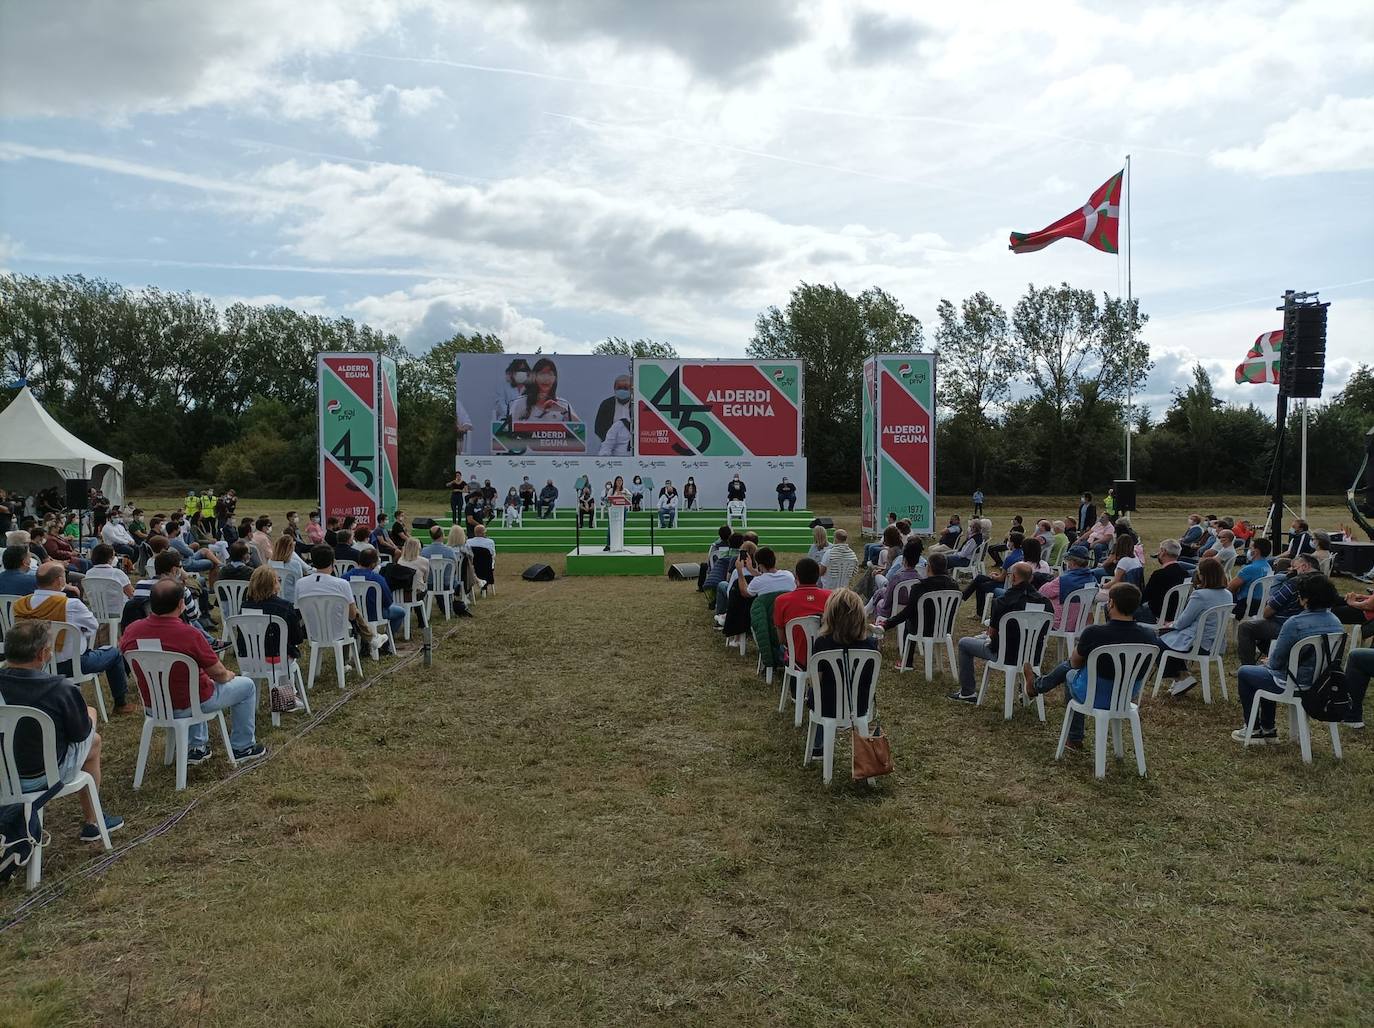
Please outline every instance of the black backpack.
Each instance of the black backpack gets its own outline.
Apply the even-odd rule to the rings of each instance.
[[[1310,687],[1300,694],[1304,710],[1310,719],[1325,722],[1344,722],[1353,716],[1354,704],[1346,680],[1342,665],[1346,640],[1342,639],[1333,652],[1327,637],[1323,635],[1321,641],[1325,667],[1321,674],[1315,678]]]

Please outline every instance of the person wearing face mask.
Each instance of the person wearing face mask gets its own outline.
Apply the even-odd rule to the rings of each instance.
[[[595,435],[603,441],[597,455],[608,456],[626,456],[630,454],[631,438],[630,428],[632,416],[632,378],[627,372],[617,376],[613,383],[613,395],[602,401],[598,408],[594,423]]]
[[[511,361],[506,369],[504,382],[499,391],[493,409],[493,421],[504,421],[510,417],[512,404],[524,396],[529,378],[529,364],[524,358],[516,358]]]
[[[133,538],[123,523],[122,513],[117,511],[112,513],[101,530],[101,537],[103,542],[109,545],[119,554],[133,559],[137,557],[137,549]]]

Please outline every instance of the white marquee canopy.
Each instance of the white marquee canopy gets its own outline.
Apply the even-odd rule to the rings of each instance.
[[[37,400],[26,385],[0,414],[0,484],[9,489],[27,492],[62,484],[62,480],[86,476],[114,503],[122,503],[124,498],[123,462],[85,443],[60,425]]]

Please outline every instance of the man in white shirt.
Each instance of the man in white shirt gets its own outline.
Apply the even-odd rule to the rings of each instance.
[[[348,581],[333,574],[335,557],[332,547],[322,544],[312,547],[310,554],[311,573],[303,576],[296,582],[296,600],[298,606],[302,599],[312,596],[336,596],[347,600],[347,619],[368,642],[374,655],[382,648],[387,638],[385,633],[374,631],[355,605],[353,588]]]
[[[116,714],[132,713],[139,708],[127,700],[127,677],[122,655],[115,647],[91,648],[100,624],[85,603],[64,593],[65,569],[62,564],[50,561],[40,566],[37,573],[37,587],[31,595],[24,596],[14,603],[12,610],[16,620],[31,619],[62,623],[72,627],[68,631],[78,632],[79,641],[75,648],[82,674],[105,674],[114,700]],[[63,637],[60,652],[73,653],[72,643]]]
[[[741,582],[741,591],[747,595],[758,596],[770,593],[790,592],[796,588],[795,575],[790,571],[776,569],[776,553],[770,547],[762,547],[757,550],[755,557],[757,572],[752,578],[747,578]]]
[[[95,580],[110,580],[118,584],[126,598],[133,597],[134,588],[125,572],[114,566],[115,550],[108,544],[102,543],[95,546],[91,552],[92,565],[85,575],[86,581]]]
[[[117,553],[135,560],[137,556],[136,542],[123,523],[122,515],[118,512],[113,512],[101,530],[102,541],[112,547]]]

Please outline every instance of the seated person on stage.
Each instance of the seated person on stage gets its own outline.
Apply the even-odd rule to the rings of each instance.
[[[727,486],[727,502],[732,501],[745,501],[747,490],[745,483],[741,479],[737,472]]]
[[[58,774],[62,783],[70,783],[79,771],[86,771],[100,787],[102,739],[96,729],[96,711],[87,706],[79,689],[63,676],[45,671],[53,647],[47,625],[37,621],[17,621],[6,633],[4,641],[5,668],[0,669],[0,693],[8,705],[35,707],[50,716],[54,727]],[[23,720],[16,726],[13,750],[21,787],[26,792],[39,792],[54,784],[47,781],[41,728],[31,720]],[[94,806],[88,789],[78,793],[84,817],[78,838],[84,842],[101,842]],[[110,833],[123,827],[123,818],[105,813],[105,827]]]
[[[791,482],[784,476],[777,488],[778,507],[780,511],[784,510],[791,511],[795,510],[797,489],[795,484]]]
[[[831,653],[837,651],[879,648],[879,641],[870,630],[864,612],[863,599],[855,592],[846,587],[833,591],[827,600],[814,649],[814,654]],[[813,691],[808,695],[808,706],[814,709],[818,697],[821,717],[834,717],[839,707],[838,690],[844,687],[828,665],[820,665]],[[874,684],[870,668],[856,685],[856,714],[867,715]],[[823,734],[817,730],[812,752],[813,757],[823,756]]]
[[[822,613],[831,591],[820,586],[820,568],[816,561],[810,558],[803,558],[796,563],[795,574],[796,588],[778,596],[774,604],[773,619],[784,648],[790,650],[795,645],[796,651],[792,656],[797,666],[805,666],[808,655],[806,651],[805,637],[801,635],[794,639],[787,639],[783,631],[789,621]]]
[[[679,498],[676,488],[669,480],[661,487],[657,498],[660,527],[672,527],[678,507]]]
[[[585,483],[578,497],[578,527],[592,527],[596,508],[596,502],[590,485]]]
[[[1179,652],[1190,650],[1196,638],[1199,618],[1207,609],[1232,602],[1220,562],[1214,558],[1203,558],[1192,576],[1193,590],[1185,607],[1171,623],[1163,623],[1158,626],[1161,648]],[[1196,686],[1197,679],[1190,674],[1181,678],[1187,666],[1175,657],[1165,662],[1164,677],[1176,680],[1169,690],[1169,696],[1179,696]],[[1204,653],[1213,646],[1217,632],[1226,632],[1226,623],[1209,623],[1207,633],[1201,641]]]
[[[1275,703],[1262,697],[1267,693],[1282,693],[1286,688],[1290,652],[1297,643],[1311,636],[1342,631],[1341,623],[1331,611],[1340,598],[1333,584],[1321,574],[1305,574],[1299,577],[1297,589],[1301,611],[1286,620],[1267,657],[1261,664],[1240,667],[1236,675],[1243,720],[1242,727],[1232,732],[1233,740],[1244,743],[1245,729],[1254,703],[1259,701],[1260,707],[1251,742],[1257,744],[1276,742]],[[1301,693],[1311,686],[1314,668],[1309,662],[1298,667],[1297,688]]]
[[[523,511],[528,511],[535,507],[536,493],[535,487],[529,480],[528,476],[524,476],[518,490],[519,500]]]
[[[554,484],[552,479],[548,479],[545,486],[540,490],[536,510],[537,516],[542,519],[552,518],[559,495],[559,491]]]
[[[974,678],[974,659],[991,660],[997,656],[999,634],[1003,627],[1002,623],[1009,614],[1028,609],[1048,610],[1048,603],[1035,589],[1032,582],[1033,568],[1029,563],[1021,562],[1012,565],[1009,571],[1010,584],[1002,596],[994,600],[989,625],[985,633],[977,637],[964,637],[958,644],[958,669],[959,689],[947,695],[951,699],[972,704],[976,702],[977,696]]]
[[[1086,627],[1079,637],[1070,660],[1063,662],[1046,675],[1036,678],[1033,667],[1028,664],[1023,668],[1026,697],[1032,699],[1062,685],[1073,698],[1081,702],[1086,701],[1088,680],[1087,664],[1096,649],[1109,645],[1132,644],[1159,645],[1154,629],[1136,622],[1134,616],[1141,599],[1140,589],[1129,583],[1120,583],[1111,587],[1107,604],[1108,622]],[[1112,692],[1109,675],[1113,665],[1109,660],[1098,664],[1095,705],[1104,709],[1109,705]],[[1082,749],[1085,719],[1081,714],[1073,713],[1070,723],[1067,745],[1070,749]],[[1132,696],[1138,698],[1143,682],[1133,682]]]
[[[1248,617],[1259,612],[1253,608],[1258,604],[1259,590],[1254,588],[1254,583],[1263,578],[1269,577],[1274,574],[1269,559],[1271,545],[1268,538],[1256,538],[1251,540],[1249,552],[1250,560],[1236,572],[1235,577],[1227,584],[1236,599],[1236,618]]]

